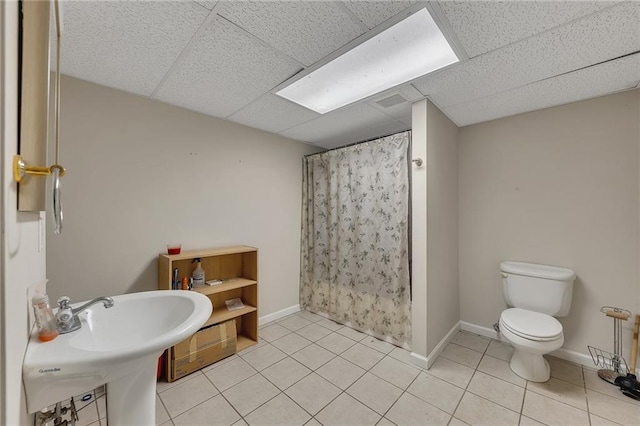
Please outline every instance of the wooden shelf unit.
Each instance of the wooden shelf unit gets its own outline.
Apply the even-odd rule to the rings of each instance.
[[[230,320],[235,318],[237,333],[237,352],[256,344],[258,340],[258,252],[257,248],[246,246],[235,246],[231,247],[204,250],[186,251],[176,255],[160,254],[158,260],[158,289],[163,290],[172,290],[173,268],[178,268],[179,280],[183,277],[190,277],[195,266],[192,262],[194,258],[201,258],[206,280],[221,279],[223,283],[211,286],[207,285],[193,290],[206,295],[210,300],[213,306],[213,312],[202,328]],[[229,311],[226,306],[225,301],[234,298],[240,298],[245,306],[241,309]],[[166,368],[170,369],[172,347],[166,355]]]

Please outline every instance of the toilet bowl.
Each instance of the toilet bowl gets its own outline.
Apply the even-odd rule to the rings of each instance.
[[[550,379],[550,366],[543,356],[562,347],[564,340],[562,325],[553,316],[518,308],[511,308],[502,312],[499,323],[500,331],[504,338],[511,343],[515,350],[511,358],[510,367],[514,373],[527,380],[537,382],[544,382]]]

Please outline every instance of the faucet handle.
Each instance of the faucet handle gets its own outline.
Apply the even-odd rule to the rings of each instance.
[[[70,298],[67,296],[62,296],[58,298],[57,302],[60,310],[69,308]]]

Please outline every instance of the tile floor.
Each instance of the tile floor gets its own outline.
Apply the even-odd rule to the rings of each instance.
[[[547,383],[527,382],[510,371],[508,363],[512,348],[497,341],[461,331],[446,348],[430,370],[426,371],[409,364],[409,352],[307,312],[300,312],[260,328],[261,340],[259,344],[173,383],[157,383],[157,425],[395,425],[541,425],[589,425],[640,424],[640,403],[627,398],[615,387],[599,379],[595,371],[551,357],[552,377]]]

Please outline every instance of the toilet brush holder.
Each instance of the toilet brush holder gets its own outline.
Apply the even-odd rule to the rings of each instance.
[[[614,348],[613,353],[605,351],[601,349],[590,346],[588,348],[595,366],[601,367],[597,373],[600,378],[614,385],[615,381],[618,377],[626,375],[629,371],[628,365],[621,354],[622,350],[622,321],[627,321],[631,314],[628,310],[617,307],[604,306],[599,310],[608,317],[613,318],[614,326]]]

